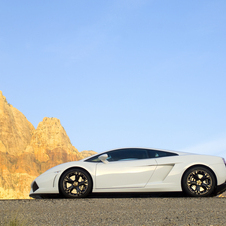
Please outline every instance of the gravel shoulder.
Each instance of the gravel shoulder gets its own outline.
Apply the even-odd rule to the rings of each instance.
[[[70,199],[24,200],[0,200],[0,225],[4,225],[14,218],[16,218],[25,225],[226,225],[226,197],[196,198],[184,198],[180,197],[168,198],[154,197],[118,198],[98,198]]]

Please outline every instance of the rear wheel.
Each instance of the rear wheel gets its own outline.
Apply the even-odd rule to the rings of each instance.
[[[68,198],[81,198],[85,197],[91,192],[92,188],[92,180],[89,174],[84,170],[74,168],[76,169],[67,170],[69,171],[64,172],[60,180],[60,184],[59,185],[60,191],[63,195],[64,196]]]
[[[214,192],[216,184],[216,180],[212,172],[208,169],[204,167],[198,166],[197,167],[193,167],[187,171],[185,173],[183,177],[182,182],[183,191],[190,196],[197,197],[205,197],[209,196]]]

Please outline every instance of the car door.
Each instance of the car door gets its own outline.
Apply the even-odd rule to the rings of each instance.
[[[140,149],[124,149],[120,150],[113,151],[108,153],[109,157],[107,160],[107,163],[99,162],[96,166],[96,189],[105,189],[110,188],[108,189],[127,188],[141,188],[145,186],[151,177],[157,166],[157,162],[153,159],[149,158],[146,150]]]

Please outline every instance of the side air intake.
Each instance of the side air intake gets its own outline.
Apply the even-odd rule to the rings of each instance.
[[[34,192],[39,189],[39,188],[36,182],[34,180],[33,186],[32,184],[32,188],[33,192]]]

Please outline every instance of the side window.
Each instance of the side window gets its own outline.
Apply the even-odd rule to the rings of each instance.
[[[148,155],[146,150],[142,149],[122,149],[118,150],[112,151],[108,153],[109,158],[107,160],[111,162],[112,161],[120,161],[133,160],[144,159],[148,158]]]
[[[142,149],[131,148],[127,149],[120,149],[111,151],[104,153],[100,154],[108,154],[108,158],[106,159],[110,162],[117,161],[125,161],[132,160],[145,159],[149,158],[148,155],[148,153],[146,149]],[[93,162],[97,163],[98,162],[102,162],[97,158],[101,155],[97,155],[97,156],[92,157],[86,160],[88,162]]]
[[[161,151],[157,150],[148,150],[148,152],[149,158],[153,158],[166,157],[173,156],[177,156],[178,154],[170,152]]]

